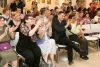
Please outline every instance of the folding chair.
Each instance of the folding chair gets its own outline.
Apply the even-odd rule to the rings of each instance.
[[[66,48],[66,46],[64,45],[57,44],[58,47],[56,53],[56,62],[59,63],[59,57],[60,59],[59,54],[59,48]]]
[[[100,24],[91,24],[91,30],[93,33],[97,33],[99,34],[95,34],[92,36],[97,37],[100,39]],[[98,51],[99,49],[99,41],[98,43]]]
[[[15,39],[10,41],[11,46],[15,46],[15,48],[17,44],[19,39],[19,32],[16,32],[15,37]]]

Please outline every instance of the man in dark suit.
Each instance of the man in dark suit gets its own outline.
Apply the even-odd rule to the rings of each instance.
[[[72,48],[77,52],[80,54],[84,53],[86,51],[80,50],[71,40],[70,41],[66,35],[65,30],[66,32],[66,28],[71,29],[68,27],[71,21],[69,21],[66,25],[66,21],[64,19],[65,15],[61,10],[58,14],[58,19],[56,19],[56,20],[52,22],[52,29],[53,31],[52,38],[55,39],[55,40],[57,44],[66,45],[68,50],[68,58],[70,66],[72,63],[73,65],[73,52]]]

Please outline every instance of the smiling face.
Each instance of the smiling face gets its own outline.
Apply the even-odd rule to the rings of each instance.
[[[31,16],[30,16],[26,19],[28,20],[25,20],[27,24],[31,25],[35,24],[35,18],[34,18]]]
[[[15,21],[20,21],[21,20],[20,13],[16,12],[12,12],[12,19],[17,20]]]
[[[46,10],[45,15],[47,18],[50,16],[51,12],[48,10]]]
[[[4,21],[5,21],[3,17],[0,17],[0,27],[3,27],[4,25]]]
[[[62,13],[58,15],[59,20],[63,21],[65,19],[65,15],[66,14]]]

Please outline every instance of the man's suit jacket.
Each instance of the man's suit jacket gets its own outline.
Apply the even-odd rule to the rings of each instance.
[[[66,31],[65,27],[66,23],[67,22],[63,20],[61,23],[57,20],[59,19],[56,19],[56,20],[52,22],[52,32],[53,30],[52,34],[52,38],[56,40],[58,39],[61,33],[65,34],[66,35],[65,31]]]

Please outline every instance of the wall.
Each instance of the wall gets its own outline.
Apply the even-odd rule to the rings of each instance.
[[[52,9],[56,6],[60,7],[64,1],[65,0],[61,0],[59,1],[59,5],[55,5],[55,0],[51,0],[51,4],[47,4],[47,0],[45,0],[45,3],[42,3],[41,1],[43,0],[40,0],[40,5],[39,3],[38,5],[38,9],[43,8],[41,7],[49,6],[50,9]],[[31,4],[33,0],[32,0],[28,2],[27,1],[27,0],[25,1],[27,2],[25,8],[30,9],[31,9]],[[93,1],[91,0],[86,0],[86,8],[90,7],[89,6],[89,3]],[[76,2],[76,0],[72,0],[72,5],[74,6]],[[7,2],[8,4],[14,0],[7,0]],[[0,13],[2,11],[1,7],[0,9]]]
[[[39,3],[38,6],[39,10],[41,7],[49,6],[50,9],[52,9],[56,6],[60,7],[65,0],[59,0],[59,5],[55,5],[55,0],[51,0],[51,4],[47,4],[47,0],[45,0],[45,3],[42,3],[41,1],[43,0],[40,0],[40,5]],[[29,1],[28,3],[27,0],[25,0],[27,3],[25,7],[29,9],[31,9],[31,5],[32,1],[35,1],[33,0]],[[90,7],[89,6],[89,3],[93,1],[91,0],[86,0],[86,8]],[[72,5],[74,6],[76,4],[76,0],[72,0]],[[7,3],[9,3],[14,0],[7,0]]]
[[[86,0],[86,8],[88,8],[89,7],[89,3],[93,1],[91,0]]]
[[[42,0],[40,0],[40,4],[38,4],[38,9],[39,9],[43,7],[49,6],[50,9],[52,9],[56,6],[60,7],[64,1],[65,0],[59,0],[60,5],[59,3],[59,5],[55,5],[55,0],[51,0],[51,4],[47,4],[47,0],[45,0],[45,3],[42,3]],[[27,0],[26,1],[27,3],[25,7],[31,9],[31,5],[32,1],[35,1],[33,0],[32,0],[28,2],[27,1]]]

